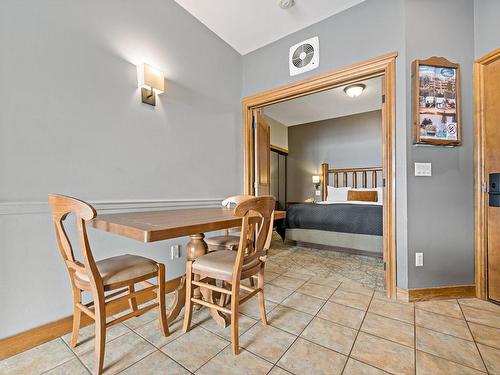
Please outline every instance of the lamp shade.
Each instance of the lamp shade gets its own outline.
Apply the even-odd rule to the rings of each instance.
[[[319,184],[320,182],[320,176],[318,175],[313,175],[312,178],[312,183],[315,184]]]
[[[147,64],[142,64],[137,67],[138,73],[138,84],[140,88],[154,89],[158,93],[164,92],[164,75],[161,71],[154,68]]]
[[[366,87],[366,85],[362,84],[354,84],[344,88],[344,92],[350,97],[357,97],[361,95],[362,94]]]

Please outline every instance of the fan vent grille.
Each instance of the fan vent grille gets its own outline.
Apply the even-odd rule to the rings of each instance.
[[[313,58],[314,54],[315,53],[314,48],[311,44],[307,43],[300,45],[294,52],[292,58],[292,62],[295,67],[299,68],[304,67],[310,63]]]

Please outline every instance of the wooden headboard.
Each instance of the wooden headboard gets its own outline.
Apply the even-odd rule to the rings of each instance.
[[[351,181],[352,188],[374,188],[378,187],[378,176],[382,176],[382,167],[351,168],[342,168],[330,169],[328,163],[324,163],[321,165],[322,177],[322,201],[326,200],[328,192],[327,186],[329,185],[334,187],[344,187],[348,186],[348,181]],[[333,175],[333,184],[330,185],[330,175]],[[342,183],[338,184],[341,178]],[[367,183],[369,179],[371,183]]]

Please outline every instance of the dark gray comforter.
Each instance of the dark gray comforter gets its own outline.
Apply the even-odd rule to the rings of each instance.
[[[380,205],[346,204],[297,204],[291,206],[287,209],[286,220],[286,228],[314,229],[338,232],[349,233],[374,235],[383,236],[383,207]]]

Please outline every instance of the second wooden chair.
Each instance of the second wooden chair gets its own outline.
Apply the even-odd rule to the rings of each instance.
[[[190,328],[193,305],[198,304],[217,309],[231,317],[231,327],[232,349],[234,354],[239,354],[239,339],[238,328],[239,306],[258,293],[260,315],[263,324],[267,325],[267,320],[264,301],[264,267],[272,235],[274,216],[275,199],[270,196],[248,198],[237,205],[234,211],[236,216],[242,217],[241,232],[237,251],[226,250],[214,251],[200,257],[193,261],[188,261],[186,269],[186,300],[184,324],[183,328],[186,333]],[[230,297],[230,306],[222,306],[199,299],[193,297],[193,290],[197,287],[205,288]],[[247,279],[257,274],[258,284],[256,289],[241,284],[241,280]],[[212,284],[213,279],[223,281],[230,285],[230,290]],[[248,237],[248,233],[256,233],[252,242]],[[240,295],[240,289],[248,293],[242,297]],[[195,275],[199,276],[199,281],[195,281]],[[248,251],[251,245],[253,251]]]

